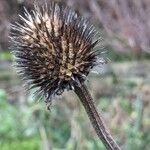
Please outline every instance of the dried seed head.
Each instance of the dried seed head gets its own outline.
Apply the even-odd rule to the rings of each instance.
[[[16,23],[16,25],[12,25],[11,47],[16,57],[15,62],[18,69],[19,74],[25,82],[30,88],[37,87],[39,88],[38,93],[45,95],[47,101],[51,100],[52,96],[61,94],[65,89],[73,89],[74,84],[79,84],[85,81],[87,76],[92,68],[97,64],[98,55],[97,51],[94,51],[93,49],[99,41],[95,40],[97,33],[92,25],[90,25],[88,21],[77,15],[77,13],[71,10],[67,7],[64,7],[55,3],[51,3],[48,7],[46,3],[43,7],[35,5],[33,10],[29,12],[25,9],[24,17],[20,16],[21,21],[22,19],[22,24]]]

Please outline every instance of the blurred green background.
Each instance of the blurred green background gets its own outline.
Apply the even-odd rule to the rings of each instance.
[[[122,1],[110,0],[110,2],[106,2],[102,0],[95,0],[91,1],[85,0],[67,0],[61,2],[65,3],[80,12],[80,14],[87,18],[92,18],[91,22],[100,30],[104,39],[104,43],[107,57],[111,60],[102,70],[103,74],[90,74],[87,82],[86,83],[96,103],[98,110],[102,115],[107,126],[110,130],[116,140],[123,150],[150,150],[150,45],[150,34],[148,26],[149,18],[145,19],[146,15],[150,14],[150,10],[145,6],[150,6],[150,2],[143,0]],[[16,71],[12,65],[13,57],[10,50],[8,50],[9,45],[8,38],[10,31],[10,22],[14,22],[18,20],[17,14],[22,12],[24,6],[31,10],[34,1],[22,0],[0,0],[0,87],[0,150],[104,150],[105,148],[96,135],[84,110],[76,95],[72,91],[66,92],[61,96],[54,100],[50,111],[47,110],[44,100],[39,100],[33,96],[34,91],[27,91],[24,89],[22,81],[17,76]],[[145,29],[145,25],[147,27],[146,31],[141,29]],[[39,4],[43,2],[38,0]],[[124,20],[120,19],[124,16]],[[111,27],[109,26],[111,22]]]

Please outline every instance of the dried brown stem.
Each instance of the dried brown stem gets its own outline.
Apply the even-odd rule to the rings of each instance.
[[[92,98],[85,84],[81,84],[81,86],[75,86],[74,92],[75,90],[75,92],[78,96],[85,109],[92,124],[98,136],[101,140],[105,146],[108,150],[121,150],[111,135],[106,128],[103,122],[101,117],[97,111],[96,107]]]

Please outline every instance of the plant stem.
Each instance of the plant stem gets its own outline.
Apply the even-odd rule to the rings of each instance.
[[[97,111],[96,107],[92,98],[85,84],[81,84],[81,86],[79,86],[75,85],[74,88],[75,88],[74,90],[77,95],[79,98],[85,109],[92,124],[98,136],[101,140],[105,146],[107,150],[121,150],[111,135],[106,128],[101,117]]]

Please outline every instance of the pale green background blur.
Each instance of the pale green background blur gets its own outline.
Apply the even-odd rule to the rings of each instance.
[[[76,10],[83,16],[91,21],[101,33],[103,37],[103,43],[105,46],[106,56],[111,60],[107,65],[102,68],[102,74],[90,74],[86,83],[94,99],[98,109],[102,115],[106,124],[116,140],[123,150],[150,150],[150,21],[149,17],[150,13],[150,2],[147,0],[111,0],[107,1],[103,0],[65,0],[60,2],[62,2]],[[18,20],[18,13],[22,15],[23,5],[32,10],[33,0],[0,0],[0,150],[105,150],[104,146],[99,140],[93,129],[87,116],[77,97],[72,91],[66,92],[61,96],[54,100],[50,111],[47,111],[44,99],[40,101],[32,96],[34,91],[26,92],[21,81],[16,74],[15,70],[12,66],[13,57],[10,52],[9,48],[8,38],[10,31],[10,22],[13,23]],[[42,0],[37,1],[42,4]]]

